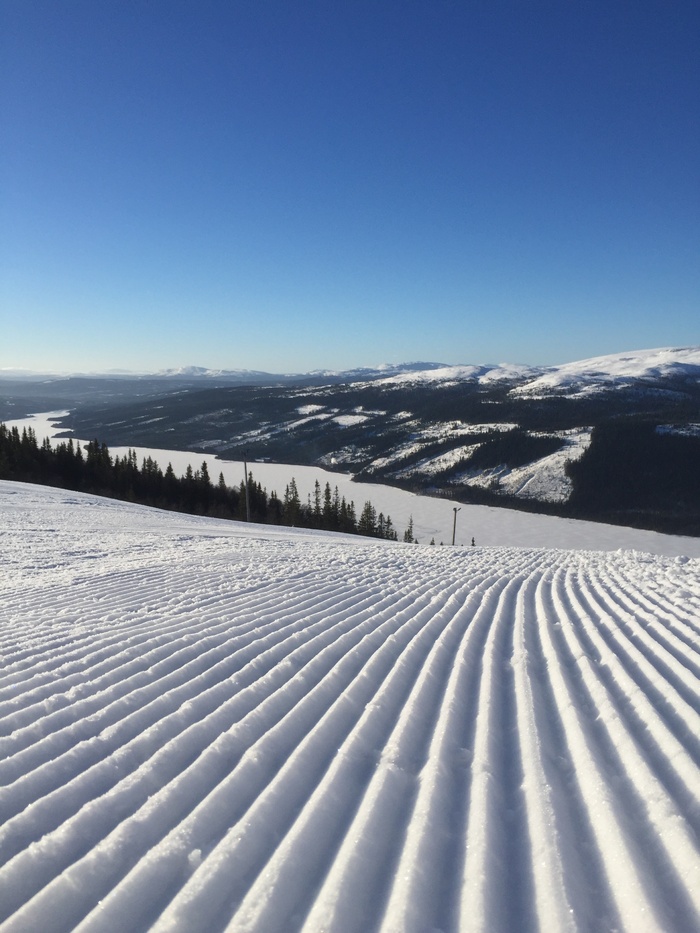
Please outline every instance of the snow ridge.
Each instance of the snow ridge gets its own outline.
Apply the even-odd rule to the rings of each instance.
[[[192,365],[165,369],[153,372],[116,369],[105,372],[78,373],[40,372],[0,367],[0,379],[67,378],[74,376],[140,378],[215,380],[252,381],[272,384],[281,381],[327,378],[336,381],[357,382],[376,381],[378,385],[399,385],[409,383],[427,383],[448,384],[463,381],[474,381],[484,385],[496,382],[515,383],[514,394],[536,394],[540,392],[585,392],[616,384],[624,386],[634,382],[685,379],[696,381],[700,380],[700,346],[686,347],[669,347],[610,354],[554,366],[535,366],[511,363],[489,364],[449,364],[434,362],[383,363],[373,367],[358,367],[348,370],[319,369],[304,373],[274,374],[259,370],[239,369],[215,369]]]
[[[5,931],[291,931],[562,930],[691,931],[700,928],[700,561],[636,553],[514,548],[415,547],[174,515],[54,490],[23,490],[3,483],[2,675],[0,679],[0,926]]]
[[[535,379],[513,389],[513,394],[534,395],[543,392],[547,393],[584,394],[613,386],[625,387],[642,382],[655,382],[670,379],[685,379],[696,382],[700,381],[700,347],[682,347],[678,348],[665,348],[608,355],[561,365],[550,369]]]

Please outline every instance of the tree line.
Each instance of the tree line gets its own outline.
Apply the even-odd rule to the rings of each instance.
[[[0,423],[0,478],[59,487],[137,503],[164,509],[233,520],[247,520],[260,523],[320,529],[394,540],[399,539],[390,517],[377,510],[368,500],[358,515],[353,501],[349,501],[327,482],[323,488],[317,479],[313,492],[303,502],[293,476],[280,499],[275,490],[268,494],[249,472],[247,488],[243,479],[238,487],[227,486],[222,472],[216,483],[212,482],[205,460],[196,471],[189,464],[183,477],[177,477],[170,462],[164,472],[150,456],[143,458],[140,465],[135,451],[130,449],[123,457],[111,455],[107,445],[96,440],[88,442],[84,447],[70,439],[52,445],[47,437],[40,445],[32,428],[10,428]],[[413,542],[413,527],[411,521],[403,536],[404,541]]]

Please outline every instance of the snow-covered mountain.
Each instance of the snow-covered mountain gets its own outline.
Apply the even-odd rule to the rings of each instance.
[[[401,385],[427,383],[444,384],[453,384],[466,381],[485,385],[498,382],[519,382],[524,379],[531,379],[545,370],[522,365],[509,364],[487,365],[448,365],[436,364],[426,369],[401,369],[395,373],[379,380],[380,385]]]
[[[34,371],[24,369],[0,368],[0,381],[25,380],[97,380],[101,379],[138,380],[161,380],[176,383],[197,381],[227,384],[261,384],[274,385],[282,383],[354,382],[377,379],[415,372],[423,374],[432,370],[444,368],[446,364],[429,362],[409,362],[405,363],[384,363],[374,367],[359,367],[349,370],[320,369],[307,372],[275,373],[260,370],[211,368],[193,365],[169,368],[155,371],[138,371],[123,369],[84,372]]]
[[[475,381],[480,383],[507,382],[516,384],[514,391],[518,393],[591,391],[595,386],[625,385],[642,380],[686,379],[700,381],[700,346],[688,347],[674,347],[616,353],[554,366],[535,366],[509,363],[491,364],[448,364],[435,362],[383,363],[373,367],[360,367],[349,370],[318,369],[313,371],[280,374],[248,369],[215,369],[193,365],[154,371],[112,370],[107,372],[41,373],[0,367],[0,379],[63,378],[116,378],[223,381],[264,383],[301,382],[322,380],[353,382],[380,380],[385,384]]]
[[[532,367],[507,364],[449,366],[438,363],[385,364],[372,369],[279,376],[257,373],[212,371],[194,367],[136,379],[65,379],[32,385],[4,382],[0,418],[59,408],[70,410],[63,426],[79,438],[97,438],[111,445],[174,448],[216,453],[222,456],[315,465],[352,472],[362,479],[489,503],[569,509],[567,514],[647,525],[681,533],[700,533],[700,489],[693,477],[700,474],[700,347],[677,347],[615,354],[554,367]],[[595,478],[608,462],[614,470]]]
[[[454,383],[462,381],[474,381],[484,385],[497,382],[513,384],[511,390],[515,395],[560,394],[568,396],[606,390],[612,387],[626,388],[642,383],[684,380],[696,383],[700,382],[700,346],[634,351],[607,355],[549,367],[537,367],[504,363],[496,365],[453,365],[431,364],[422,370],[417,367],[412,370],[397,367],[397,371],[382,380],[382,384],[431,383]]]
[[[517,394],[559,393],[568,396],[604,391],[612,387],[627,388],[647,384],[658,384],[670,381],[686,381],[697,385],[700,381],[700,347],[668,348],[609,355],[557,366],[547,370],[533,380],[529,380],[512,391]]]
[[[434,547],[396,544],[178,515],[55,489],[0,482],[2,654],[0,682],[0,920],[4,933],[77,931],[303,933],[620,930],[695,933],[700,927],[700,828],[697,805],[700,788],[700,561],[621,550],[597,551],[596,525],[585,526],[580,550],[550,550],[532,529],[533,547]],[[621,528],[609,547],[625,547],[631,532]]]

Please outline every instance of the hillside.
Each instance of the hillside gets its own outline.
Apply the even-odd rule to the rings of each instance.
[[[405,545],[185,516],[43,487],[0,482],[2,599],[0,904],[3,933],[78,931],[334,931],[504,931],[616,930],[691,933],[700,927],[700,561],[617,549],[625,537],[599,551],[593,524],[578,551],[547,549],[533,529],[533,547],[447,548]]]
[[[74,436],[119,445],[211,452],[226,458],[312,465],[350,472],[363,481],[388,484],[423,493],[438,493],[461,501],[542,511],[681,534],[700,535],[700,347],[640,351],[549,367],[420,364],[283,377],[254,374],[195,372],[117,380],[71,379],[28,384],[4,381],[6,416],[61,407],[71,409],[62,426]],[[52,405],[46,395],[56,392]]]

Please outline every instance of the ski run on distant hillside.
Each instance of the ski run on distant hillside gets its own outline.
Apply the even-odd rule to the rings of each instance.
[[[700,559],[597,548],[592,525],[590,549],[417,546],[197,518],[47,488],[0,482],[0,601],[2,660],[0,683],[0,930],[4,933],[179,931],[183,933],[371,933],[520,933],[560,931],[698,933],[700,924]]]

